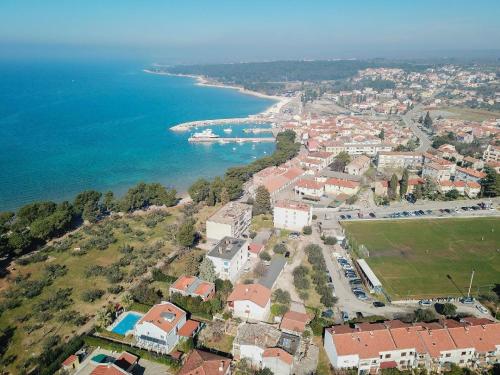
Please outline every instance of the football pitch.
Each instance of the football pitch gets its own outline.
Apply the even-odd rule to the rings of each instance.
[[[394,300],[412,298],[459,296],[467,292],[472,270],[476,270],[470,294],[476,295],[491,290],[495,284],[500,284],[500,219],[494,218],[398,220],[376,221],[360,221],[344,222],[343,225],[349,237],[353,238],[357,245],[365,245],[370,252],[366,260],[382,283],[385,290]]]

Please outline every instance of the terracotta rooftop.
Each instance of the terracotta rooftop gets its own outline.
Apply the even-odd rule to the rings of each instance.
[[[192,337],[194,333],[199,327],[200,323],[196,321],[192,320],[187,320],[185,324],[178,330],[178,334],[179,336],[188,337]]]
[[[280,329],[285,329],[291,331],[300,332],[304,332],[305,328],[307,324],[311,319],[309,315],[304,313],[301,313],[293,311],[288,311],[283,317],[280,325]]]
[[[233,301],[238,301],[249,300],[262,307],[265,307],[269,301],[271,296],[271,290],[267,288],[260,284],[237,284],[234,288],[232,292],[229,296],[227,300],[228,302]]]
[[[275,203],[275,207],[286,208],[286,209],[297,210],[308,212],[310,211],[310,207],[309,205],[304,203],[287,200],[280,200]]]
[[[326,182],[325,184],[327,185],[331,185],[343,187],[348,188],[355,188],[359,186],[359,183],[355,181],[346,180],[335,178],[329,178]]]
[[[322,190],[324,186],[324,184],[318,182],[313,180],[300,179],[297,183],[296,186],[300,188],[312,189],[317,190]]]
[[[230,365],[231,361],[230,359],[212,353],[206,352],[196,349],[194,349],[189,355],[180,371],[179,370],[178,375],[222,375],[226,373]]]
[[[263,358],[269,358],[271,357],[279,359],[289,365],[293,365],[293,356],[284,350],[280,348],[269,348],[265,350],[264,351],[262,355]]]
[[[181,309],[173,304],[169,302],[163,302],[154,306],[139,320],[138,325],[142,324],[146,322],[153,324],[164,331],[168,333],[175,327],[182,317],[186,316],[186,312]]]
[[[78,360],[78,358],[75,354],[71,355],[63,361],[62,365],[64,366],[68,366],[70,365],[77,360]]]

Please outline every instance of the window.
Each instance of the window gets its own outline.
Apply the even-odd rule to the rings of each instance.
[[[467,352],[462,352],[461,355],[463,356],[467,354]]]
[[[403,357],[405,357],[407,353],[406,352],[402,352],[401,355]]]
[[[463,360],[460,360],[461,365],[462,364],[466,361],[462,359]]]
[[[446,358],[451,357],[451,353],[446,353],[445,357],[448,357]]]
[[[386,353],[385,358],[390,358],[391,356],[391,354],[387,354]]]

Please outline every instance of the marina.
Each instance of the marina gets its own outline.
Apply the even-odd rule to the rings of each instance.
[[[204,120],[181,123],[170,128],[170,130],[178,132],[188,131],[193,128],[211,126],[237,125],[252,124],[265,124],[270,123],[269,119],[259,116],[251,116],[243,118],[230,118],[222,119]]]
[[[271,137],[190,137],[187,141],[194,143],[222,143],[220,144],[229,143],[250,143],[275,142],[275,138]]]

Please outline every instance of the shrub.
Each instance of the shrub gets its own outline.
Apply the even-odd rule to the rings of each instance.
[[[327,237],[323,240],[323,241],[325,245],[335,245],[337,243],[337,239],[335,237],[329,236]]]
[[[107,287],[107,291],[112,294],[117,294],[121,293],[124,289],[123,286],[119,285],[114,285],[108,288]]]
[[[91,289],[82,293],[81,297],[83,301],[88,302],[93,302],[99,299],[105,294],[104,290],[98,289]]]
[[[279,254],[285,254],[287,250],[287,246],[283,243],[277,243],[273,248],[274,253]]]
[[[270,261],[271,259],[271,257],[269,253],[265,251],[264,251],[259,254],[260,259],[264,261]]]
[[[303,227],[303,234],[306,235],[311,235],[312,233],[312,227],[310,226],[307,226]]]
[[[281,316],[285,314],[288,310],[288,307],[284,305],[280,304],[273,304],[271,307],[271,311],[272,315],[277,316]]]

